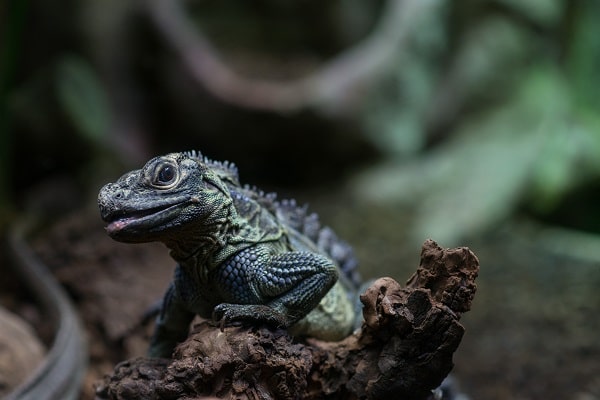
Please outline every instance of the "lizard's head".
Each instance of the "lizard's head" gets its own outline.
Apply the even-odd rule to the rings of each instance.
[[[126,242],[170,241],[176,239],[182,230],[213,226],[218,230],[227,214],[231,199],[224,180],[235,177],[220,173],[211,162],[193,151],[188,153],[174,153],[152,159],[141,169],[126,173],[114,183],[108,183],[99,191],[98,202],[102,219],[108,223],[106,231],[115,240]],[[229,166],[222,164],[216,165],[224,170]]]

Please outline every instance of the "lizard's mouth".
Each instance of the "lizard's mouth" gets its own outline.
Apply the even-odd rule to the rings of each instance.
[[[108,224],[105,228],[109,236],[117,240],[130,241],[146,241],[142,237],[157,230],[162,230],[159,228],[166,228],[170,222],[178,216],[181,206],[187,201],[177,201],[179,202],[166,204],[142,210],[120,210],[107,214],[103,218]]]

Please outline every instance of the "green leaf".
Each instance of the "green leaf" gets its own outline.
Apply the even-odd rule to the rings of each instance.
[[[492,113],[464,127],[456,143],[441,150],[441,157],[449,159],[445,163],[451,166],[444,171],[443,178],[432,182],[434,185],[423,198],[416,212],[413,236],[417,242],[429,236],[447,245],[456,245],[463,237],[474,235],[502,221],[512,212],[520,200],[527,185],[531,167],[542,136],[536,129],[535,123],[530,125],[516,109],[508,109]]]
[[[71,55],[62,59],[57,66],[56,75],[57,93],[60,104],[65,112],[69,116],[77,131],[89,140],[97,144],[103,142],[110,128],[111,115],[107,96],[98,77],[88,62],[79,56]]]
[[[456,245],[463,237],[475,235],[500,223],[510,216],[529,191],[536,164],[544,154],[544,143],[551,135],[552,129],[560,130],[569,116],[568,86],[563,84],[561,76],[552,68],[542,66],[531,68],[522,81],[520,88],[505,105],[468,120],[447,142],[405,165],[390,165],[367,172],[360,179],[356,187],[357,193],[368,200],[394,204],[407,203],[415,206],[414,221],[410,233],[417,244],[429,236],[447,246]],[[551,174],[564,173],[562,166]],[[557,175],[556,179],[561,182],[565,178]]]
[[[531,207],[542,214],[551,212],[570,190],[600,177],[600,119],[589,108],[577,106],[571,99],[578,96],[564,77],[555,70],[537,70],[530,80],[528,86],[529,90],[527,96],[529,102],[544,104],[547,110],[544,125],[545,139],[540,148],[533,170],[529,202]]]

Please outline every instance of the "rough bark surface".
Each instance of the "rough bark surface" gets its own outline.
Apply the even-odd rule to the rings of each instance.
[[[221,398],[250,399],[384,399],[389,398],[426,399],[453,368],[452,356],[460,342],[465,329],[458,323],[461,313],[469,311],[476,288],[475,281],[479,268],[478,258],[467,248],[443,249],[429,239],[423,244],[420,266],[404,288],[391,278],[379,278],[360,297],[363,307],[364,322],[361,329],[341,342],[324,342],[312,339],[296,341],[283,330],[275,330],[264,327],[233,326],[221,330],[209,322],[203,322],[195,326],[188,339],[177,347],[171,359],[157,359],[139,358],[126,361],[116,367],[113,374],[96,385],[96,399],[198,399]]]

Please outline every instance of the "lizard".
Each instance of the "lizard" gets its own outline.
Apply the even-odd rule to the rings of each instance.
[[[98,205],[109,236],[116,241],[131,243],[158,241],[165,244],[176,263],[174,277],[163,298],[148,351],[150,357],[170,357],[175,346],[187,337],[189,326],[195,315],[220,323],[220,327],[242,323],[259,324],[288,329],[291,335],[312,337],[328,341],[339,340],[350,334],[360,321],[355,302],[360,281],[352,248],[328,227],[322,227],[316,214],[308,212],[307,206],[300,206],[293,200],[278,200],[274,193],[266,193],[253,186],[240,184],[237,167],[233,163],[210,160],[197,150],[169,154],[153,158],[140,169],[126,173],[115,182],[104,185],[98,194]]]

